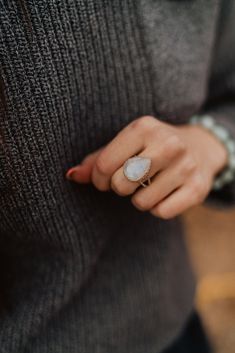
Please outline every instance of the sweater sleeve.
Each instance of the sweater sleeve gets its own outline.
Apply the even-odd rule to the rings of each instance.
[[[208,98],[200,113],[203,114],[208,114],[214,117],[216,121],[228,129],[232,138],[235,140],[235,0],[222,0],[220,11],[214,50],[212,57],[211,71],[208,88]],[[235,180],[218,191],[211,190],[204,203],[209,206],[219,208],[229,208],[235,206]]]

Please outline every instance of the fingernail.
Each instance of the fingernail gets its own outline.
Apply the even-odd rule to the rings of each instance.
[[[71,170],[70,168],[66,174],[66,178],[69,180],[74,180],[74,177],[77,173],[77,169],[73,168],[71,168]]]

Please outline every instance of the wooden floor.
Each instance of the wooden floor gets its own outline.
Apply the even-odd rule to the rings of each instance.
[[[235,209],[223,211],[210,208],[198,207],[189,211],[184,215],[184,219],[187,231],[186,239],[194,268],[198,277],[198,283],[197,294],[195,301],[210,339],[214,347],[214,352],[219,353],[235,353]]]

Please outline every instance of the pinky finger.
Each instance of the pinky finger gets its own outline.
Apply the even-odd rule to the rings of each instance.
[[[177,189],[166,198],[162,201],[153,207],[149,212],[155,216],[165,219],[169,219],[177,216],[181,214],[188,209],[195,205],[199,204],[199,198],[192,194],[192,189],[189,185],[185,185]]]

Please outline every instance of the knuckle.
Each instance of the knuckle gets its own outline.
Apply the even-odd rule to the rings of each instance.
[[[176,152],[181,152],[186,150],[186,144],[184,142],[178,135],[175,134],[171,136],[170,141],[167,142],[171,144],[169,145],[172,145],[172,148],[174,148]]]
[[[140,129],[141,131],[145,130],[144,131],[151,129],[153,125],[153,123],[156,123],[156,119],[152,116],[141,116],[141,117],[134,120],[131,124],[131,128],[138,129]]]
[[[96,178],[94,174],[93,173],[91,178],[92,182],[96,188],[100,191],[107,191],[108,189],[107,185],[100,180]]]
[[[121,196],[124,196],[128,195],[128,190],[125,190],[125,188],[123,184],[120,180],[119,178],[114,175],[111,179],[111,187],[115,192]]]
[[[164,148],[163,154],[164,152],[164,157],[168,159],[173,157],[181,151],[184,151],[185,149],[184,143],[182,141],[177,135],[172,135],[168,137],[165,142],[164,145],[163,150]]]
[[[182,173],[186,174],[186,175],[190,174],[195,171],[197,167],[197,163],[196,162],[193,158],[189,157],[184,161],[184,163],[182,167]]]
[[[150,115],[146,115],[142,117],[144,123],[152,124],[156,124],[156,120],[157,121],[155,117]]]
[[[156,123],[152,126],[151,127],[149,132],[152,137],[154,138],[152,139],[159,139],[164,140],[166,135],[167,137],[169,133],[167,129],[164,125],[160,125],[159,123]]]
[[[97,157],[96,162],[96,167],[98,172],[102,174],[107,174],[105,175],[109,174],[109,169],[107,161],[107,159],[105,159],[102,153]]]
[[[134,120],[130,123],[130,126],[129,124],[130,128],[135,129],[139,129],[139,128],[142,123],[142,118],[138,118]]]
[[[174,134],[170,134],[167,138],[166,140],[166,144],[170,146],[172,145],[172,146],[176,147],[180,142],[181,141],[178,135]]]
[[[187,148],[187,146],[185,142],[180,139],[178,145],[177,144],[177,149],[178,153],[181,153],[184,152],[182,153],[186,152]]]

